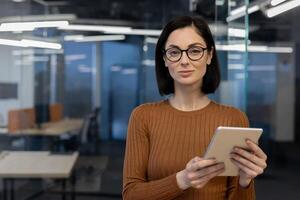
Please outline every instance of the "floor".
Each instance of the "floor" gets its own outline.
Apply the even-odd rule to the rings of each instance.
[[[99,155],[87,155],[80,157],[80,158],[76,165],[77,180],[76,193],[76,200],[106,200],[121,199],[122,179],[122,169],[124,154],[124,150],[125,146],[124,142],[116,141],[114,142],[102,142],[100,145],[100,150]],[[269,154],[268,167],[263,176],[257,178],[255,183],[256,187],[257,200],[280,200],[284,199],[289,200],[300,200],[300,145],[292,144],[277,144],[268,147],[268,156]],[[16,200],[26,197],[42,188],[50,188],[48,191],[36,199],[43,199],[52,200],[60,199],[59,187],[58,183],[51,180],[37,181],[32,180],[30,181],[19,181],[16,187]],[[6,143],[2,139],[0,143]],[[5,144],[1,146],[5,149]]]

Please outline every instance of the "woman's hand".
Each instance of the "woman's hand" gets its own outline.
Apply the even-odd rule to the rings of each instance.
[[[231,153],[231,159],[234,164],[239,168],[239,184],[243,187],[247,187],[250,183],[252,179],[261,174],[265,171],[264,170],[267,166],[266,162],[267,158],[266,154],[265,154],[259,146],[252,141],[248,139],[247,138],[246,143],[249,148],[250,152],[241,148],[235,147],[233,151]]]
[[[198,189],[204,187],[208,181],[224,171],[225,168],[224,163],[219,163],[214,159],[204,159],[200,157],[196,157],[194,158],[188,162],[185,169],[177,173],[176,176],[177,182],[179,187],[184,190],[190,187],[193,187]]]

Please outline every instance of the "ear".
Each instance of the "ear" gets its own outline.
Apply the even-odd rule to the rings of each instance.
[[[210,65],[211,63],[211,61],[213,57],[214,48],[212,47],[210,51],[208,51],[207,58],[207,65]]]

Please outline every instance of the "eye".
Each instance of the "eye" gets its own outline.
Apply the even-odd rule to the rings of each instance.
[[[173,49],[168,49],[167,52],[168,55],[174,57],[180,55],[181,51],[175,48],[171,48]]]
[[[193,47],[189,49],[188,52],[192,54],[199,54],[203,52],[202,48],[197,47]]]

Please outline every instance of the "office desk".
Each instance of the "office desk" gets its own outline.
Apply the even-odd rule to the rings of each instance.
[[[0,177],[3,178],[3,196],[4,200],[7,199],[8,195],[7,191],[9,182],[11,186],[10,191],[10,196],[12,200],[14,199],[14,180],[17,179],[35,178],[42,179],[44,178],[61,179],[63,188],[62,199],[66,199],[66,180],[71,177],[72,172],[76,161],[78,157],[78,152],[70,154],[52,154],[47,151],[5,151],[0,154]],[[75,193],[74,189],[75,185],[75,177],[72,177],[72,199],[75,199]]]
[[[50,122],[42,124],[42,127],[40,128],[33,128],[20,130],[10,133],[10,134],[18,136],[26,135],[35,136],[58,136],[62,134],[78,130],[82,127],[83,123],[83,120],[81,119],[66,119],[56,122]]]

